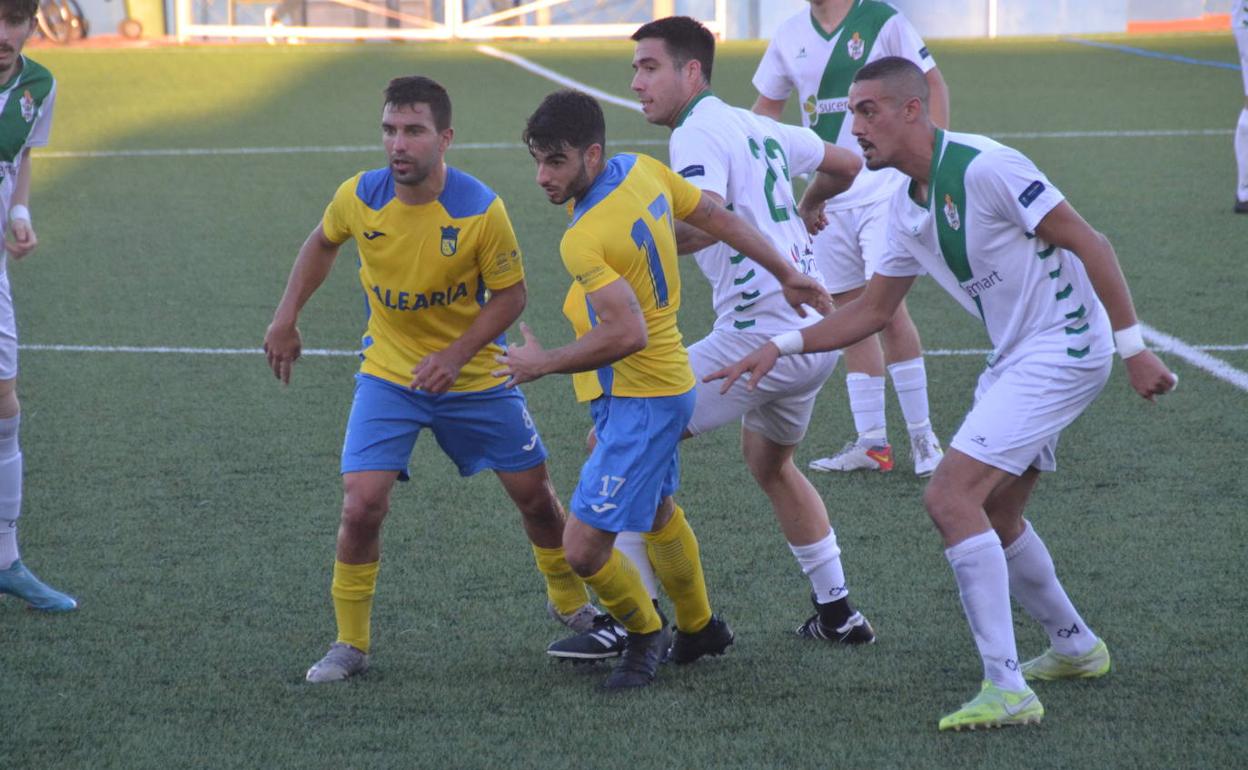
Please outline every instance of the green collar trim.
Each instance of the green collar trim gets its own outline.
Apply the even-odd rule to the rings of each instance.
[[[937,126],[935,130],[932,155],[927,183],[927,198],[924,202],[917,200],[915,196],[917,183],[912,180],[909,187],[909,197],[917,204],[925,208],[931,208],[932,200],[932,189],[939,165],[945,131]]]
[[[689,102],[679,115],[673,128],[679,127],[683,124],[697,104],[706,98],[715,96],[709,87],[703,90]]]

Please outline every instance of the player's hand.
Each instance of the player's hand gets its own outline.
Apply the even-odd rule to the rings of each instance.
[[[492,371],[494,377],[509,377],[505,385],[509,388],[538,379],[546,373],[542,367],[545,361],[545,351],[526,323],[522,321],[519,328],[524,339],[523,345],[511,344],[494,358],[502,366]]]
[[[23,219],[16,219],[11,222],[9,236],[6,240],[5,246],[7,251],[15,260],[19,260],[34,251],[38,243],[34,229],[30,222]]]
[[[409,387],[419,389],[431,395],[439,395],[445,393],[454,385],[465,362],[461,357],[449,348],[431,354],[422,359],[412,370],[413,378]]]
[[[285,384],[289,384],[295,361],[300,357],[302,348],[301,334],[294,324],[279,324],[275,322],[268,327],[265,335],[263,347],[269,364],[275,376]]]
[[[1155,402],[1155,396],[1167,394],[1174,391],[1177,386],[1178,378],[1152,351],[1145,350],[1124,360],[1131,386],[1142,397],[1151,402]]]
[[[827,227],[828,221],[822,202],[815,206],[810,206],[799,203],[797,208],[798,212],[806,227],[808,232],[811,236],[815,236]]]
[[[782,283],[782,288],[786,301],[797,310],[800,317],[806,318],[806,312],[802,305],[808,305],[821,315],[827,315],[831,310],[830,296],[824,287],[814,278],[794,270]]]
[[[747,375],[747,391],[754,391],[758,383],[774,366],[781,354],[778,348],[773,342],[768,342],[737,362],[714,372],[704,377],[703,381],[708,383],[720,379],[725,380],[720,390],[721,395],[725,394],[740,377]]]

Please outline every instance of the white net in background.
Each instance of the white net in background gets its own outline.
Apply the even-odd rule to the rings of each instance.
[[[271,43],[311,40],[467,40],[588,38],[625,38],[646,21],[674,14],[694,16],[722,38],[727,28],[728,0],[176,0],[177,35],[180,40],[205,39],[264,39]]]

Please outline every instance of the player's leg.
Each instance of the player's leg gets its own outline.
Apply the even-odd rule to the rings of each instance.
[[[544,461],[533,468],[515,472],[498,471],[497,475],[505,490],[521,514],[523,526],[531,544],[536,564],[545,581],[549,612],[559,621],[578,632],[588,631],[599,612],[591,603],[583,580],[574,573],[565,556],[563,546],[563,531],[567,517],[550,481],[546,465]]]
[[[755,479],[770,501],[775,516],[792,553],[810,582],[812,601],[817,612],[796,629],[800,636],[845,644],[869,644],[875,641],[874,631],[865,617],[852,606],[840,556],[841,552],[823,500],[810,482],[792,462],[796,444],[781,444],[748,427],[742,426],[742,448],[746,463]]]
[[[954,573],[965,614],[983,665],[983,687],[976,697],[940,720],[939,729],[967,729],[1039,722],[1044,709],[1024,681],[1019,670],[1010,603],[1008,570],[1001,540],[989,521],[983,505],[993,490],[1008,479],[1010,474],[961,452],[954,445],[938,467],[924,494],[924,505],[946,544],[945,554]]]
[[[942,448],[931,426],[926,372],[919,333],[903,300],[892,317],[878,335],[883,349],[884,360],[905,420],[916,474],[925,477],[931,475],[940,460]],[[865,207],[859,225],[859,237],[867,279],[873,274],[887,247],[887,222],[889,203],[887,199]]]
[[[1109,672],[1110,658],[1107,646],[1088,626],[1069,598],[1056,573],[1053,561],[1045,544],[1022,513],[1041,472],[1035,467],[996,489],[986,503],[986,510],[1005,548],[1011,595],[1044,629],[1050,640],[1050,648],[1038,657],[1020,664],[1024,678],[1044,680],[1099,677]]]
[[[878,335],[873,335],[841,351],[847,368],[846,389],[857,436],[835,454],[812,461],[808,466],[816,471],[892,470],[893,454],[887,438],[885,396],[885,360]],[[866,265],[858,233],[863,207],[828,212],[828,226],[815,238],[813,246],[818,267],[835,305],[839,307],[858,297],[865,287]]]
[[[1236,29],[1234,33],[1241,61],[1241,74],[1244,82],[1245,104],[1239,115],[1235,133],[1234,145],[1237,164],[1237,188],[1234,209],[1236,213],[1248,213],[1248,29]]]
[[[0,252],[0,594],[10,594],[22,599],[32,608],[45,611],[72,611],[78,606],[73,598],[50,587],[38,579],[21,561],[17,536],[17,523],[22,507],[23,459],[19,443],[20,409],[16,391],[17,361],[17,332],[4,257]]]

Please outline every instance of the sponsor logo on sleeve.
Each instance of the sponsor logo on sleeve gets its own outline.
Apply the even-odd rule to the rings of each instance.
[[[679,175],[685,178],[690,178],[705,175],[705,170],[703,165],[698,164],[696,165],[689,165],[679,171]]]
[[[926,59],[930,58],[930,54],[928,48],[925,46],[919,50],[918,54],[920,59]]]
[[[1036,180],[1031,183],[1018,197],[1018,199],[1024,208],[1028,207],[1043,193],[1046,188],[1042,181]]]

